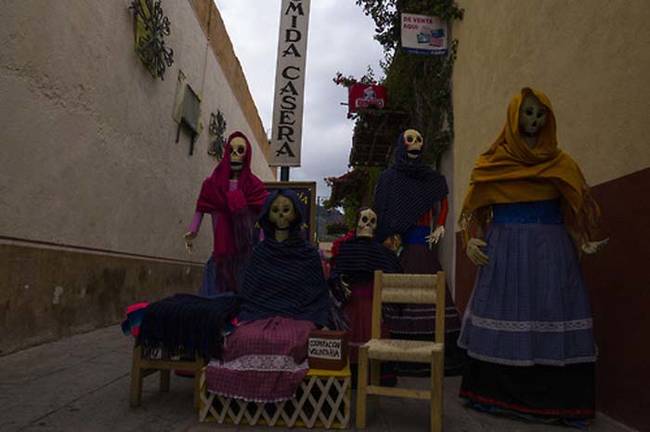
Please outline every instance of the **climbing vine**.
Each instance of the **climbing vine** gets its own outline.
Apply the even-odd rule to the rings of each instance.
[[[453,138],[453,115],[451,89],[451,81],[458,44],[457,40],[449,38],[447,54],[430,56],[409,54],[401,50],[400,40],[401,12],[437,16],[448,22],[451,29],[452,23],[463,18],[464,10],[458,7],[454,0],[356,0],[356,4],[363,8],[364,13],[372,18],[375,24],[375,38],[383,47],[385,56],[380,63],[386,78],[379,80],[388,90],[390,109],[405,112],[409,117],[409,123],[423,134],[428,144],[424,160],[431,164],[439,165],[442,155],[451,145]],[[369,68],[367,73],[358,80],[338,72],[334,79],[334,83],[348,87],[355,82],[370,83],[377,83],[374,72]],[[400,132],[396,129],[395,136]]]
[[[443,155],[452,144],[454,126],[451,87],[451,80],[459,41],[448,36],[448,49],[446,55],[417,55],[404,52],[401,48],[401,12],[437,16],[446,21],[450,30],[454,21],[462,20],[465,11],[452,0],[356,0],[356,4],[362,8],[365,14],[373,19],[375,26],[375,38],[384,49],[384,57],[380,62],[384,78],[378,79],[370,67],[365,75],[358,79],[338,71],[333,80],[337,85],[348,87],[357,82],[368,84],[383,84],[388,90],[388,108],[393,111],[406,113],[410,127],[417,129],[422,133],[427,144],[424,159],[429,164],[439,167]],[[355,213],[356,208],[362,205],[370,205],[380,168],[355,167],[337,183],[330,179],[331,186],[336,185],[337,192],[327,204],[333,207],[342,206],[346,215]],[[355,134],[365,126],[364,113],[355,114]],[[396,124],[393,136],[397,137],[401,126]]]

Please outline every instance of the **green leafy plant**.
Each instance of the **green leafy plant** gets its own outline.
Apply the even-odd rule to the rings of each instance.
[[[437,16],[448,22],[450,28],[454,20],[462,20],[465,11],[458,6],[454,0],[356,0],[356,4],[362,7],[364,13],[372,18],[375,24],[375,39],[383,46],[385,55],[381,63],[385,78],[379,82],[387,87],[390,109],[407,113],[410,126],[419,130],[423,135],[427,144],[427,150],[424,156],[428,163],[439,166],[442,155],[451,145],[453,138],[453,115],[451,91],[451,79],[459,41],[454,39],[448,40],[448,51],[446,55],[425,56],[406,53],[401,50],[401,12]],[[358,81],[353,77],[338,72],[333,82],[346,86]],[[358,80],[360,82],[375,81],[375,73],[369,68],[368,73]],[[357,117],[356,129],[360,126],[358,121],[363,121],[363,113]],[[399,133],[396,126],[395,138]]]

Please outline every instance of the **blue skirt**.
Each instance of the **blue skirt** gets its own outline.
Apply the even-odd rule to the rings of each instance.
[[[486,238],[489,263],[479,270],[473,293],[465,313],[458,343],[473,358],[492,363],[515,366],[549,365],[554,366],[595,362],[597,353],[593,336],[591,311],[574,244],[562,222],[558,202],[550,202],[515,204],[494,206],[494,219]]]

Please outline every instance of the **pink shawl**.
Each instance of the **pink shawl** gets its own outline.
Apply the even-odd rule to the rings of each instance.
[[[252,173],[251,168],[252,147],[246,136],[238,130],[229,136],[224,149],[224,156],[211,175],[204,180],[197,203],[196,210],[203,213],[218,213],[218,230],[214,232],[214,242],[213,255],[216,259],[227,256],[238,254],[233,232],[234,228],[234,218],[242,217],[241,212],[247,209],[257,216],[261,210],[268,195],[266,188],[259,178]],[[246,144],[246,153],[238,182],[237,190],[229,192],[229,181],[231,173],[230,163],[231,143],[235,137],[243,138]]]

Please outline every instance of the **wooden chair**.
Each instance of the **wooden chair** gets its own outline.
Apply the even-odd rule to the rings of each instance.
[[[170,388],[170,372],[173,370],[185,370],[194,372],[194,405],[197,410],[200,405],[200,377],[204,364],[203,359],[197,354],[193,360],[173,360],[163,351],[160,359],[152,359],[144,358],[142,354],[143,351],[141,346],[135,345],[133,350],[130,391],[130,406],[133,408],[140,406],[143,383],[143,378],[157,372],[160,372],[160,392],[168,392]]]
[[[439,272],[435,275],[387,274],[377,270],[374,276],[371,340],[359,348],[356,412],[356,428],[361,429],[366,428],[366,415],[367,395],[376,395],[431,400],[431,432],[442,432],[444,357],[445,291],[445,279],[444,272]],[[381,303],[405,303],[436,304],[435,333],[434,342],[390,339],[380,339]],[[420,390],[380,386],[380,361],[389,361],[431,363],[431,390]],[[370,386],[368,382],[368,368],[370,364]]]

